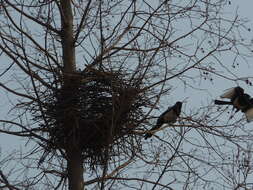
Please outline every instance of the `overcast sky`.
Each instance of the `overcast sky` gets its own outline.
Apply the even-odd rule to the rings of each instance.
[[[246,86],[244,83],[240,82],[237,84],[233,82],[216,77],[213,83],[202,81],[200,84],[198,81],[199,86],[196,86],[204,91],[198,91],[190,89],[176,88],[178,80],[173,81],[175,84],[175,90],[174,90],[170,100],[168,102],[172,104],[177,101],[187,98],[187,104],[184,104],[183,111],[188,112],[192,109],[196,108],[202,104],[206,104],[219,96],[223,91],[225,89],[238,85],[240,85],[244,87],[247,93],[253,96],[253,86],[251,87]],[[228,15],[230,12],[232,17],[236,9],[239,16],[250,20],[246,27],[251,28],[251,32],[243,34],[245,38],[253,40],[253,0],[231,0],[231,4],[228,10]],[[2,152],[10,152],[14,150],[14,149],[19,149],[20,140],[19,142],[16,137],[14,138],[7,135],[0,135],[0,147]],[[238,77],[253,77],[253,58],[248,58],[248,64],[240,65],[239,69],[235,71]],[[231,62],[230,57],[224,57],[221,59],[225,62]],[[163,112],[165,108],[166,110],[167,105],[159,111]],[[0,106],[5,104],[4,102],[0,102]],[[6,110],[2,110],[2,111],[6,113]],[[253,125],[253,122],[249,124],[249,125]]]

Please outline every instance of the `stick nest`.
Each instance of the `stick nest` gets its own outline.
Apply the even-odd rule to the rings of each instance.
[[[50,144],[46,145],[52,150],[62,149],[66,150],[68,146],[76,146],[81,149],[83,157],[84,163],[89,164],[92,166],[103,165],[116,156],[120,156],[123,152],[134,151],[138,146],[136,135],[133,131],[140,125],[143,118],[143,107],[146,107],[149,102],[147,97],[141,89],[139,84],[129,79],[125,79],[123,74],[116,72],[111,72],[100,71],[93,69],[88,69],[79,73],[75,73],[68,77],[62,86],[45,99],[46,105],[44,116],[47,122],[42,126],[48,130]]]

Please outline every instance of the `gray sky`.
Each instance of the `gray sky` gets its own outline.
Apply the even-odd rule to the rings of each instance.
[[[197,87],[204,90],[198,91],[188,88],[187,89],[181,88],[177,88],[178,84],[183,85],[177,80],[173,81],[175,89],[169,98],[168,103],[170,105],[179,100],[187,98],[187,103],[183,107],[183,111],[189,112],[193,109],[197,109],[200,105],[204,105],[209,103],[223,93],[223,90],[237,85],[236,83],[214,76],[214,82],[204,81],[197,81],[192,83]],[[252,20],[247,25],[248,28],[251,28],[251,32],[245,32],[242,37],[246,39],[253,39],[253,0],[231,0],[231,4],[227,11],[229,16],[229,12],[233,16],[237,8],[237,11],[240,16]],[[17,140],[20,138],[14,138],[10,136],[0,134],[0,149],[2,153],[11,152],[16,149],[19,149],[20,145],[20,141]],[[238,69],[234,71],[238,77],[251,77],[253,83],[253,58],[249,58],[247,63],[243,60],[241,60],[242,63]],[[237,82],[240,86],[244,87],[247,93],[253,96],[253,86],[250,87],[246,86],[244,82]],[[5,100],[0,102],[1,109],[0,113],[6,113],[6,105]],[[227,62],[232,62],[229,56],[222,57],[222,61]],[[167,107],[167,104],[165,107],[161,107],[160,112],[164,111]],[[236,117],[240,117],[244,115],[239,113]],[[249,126],[253,126],[253,122],[248,124]],[[3,155],[1,152],[0,159]],[[1,91],[1,98],[3,95]]]

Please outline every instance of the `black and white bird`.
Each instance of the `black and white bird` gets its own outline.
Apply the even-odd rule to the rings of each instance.
[[[243,111],[250,105],[250,97],[249,95],[244,93],[244,89],[238,86],[239,87],[235,87],[231,89],[230,89],[219,97],[224,98],[230,99],[230,101],[215,100],[215,104],[220,105],[233,105],[237,112],[238,111],[240,110]]]
[[[183,103],[178,101],[176,104],[171,107],[168,107],[168,108],[165,112],[161,114],[157,120],[157,122],[155,126],[145,135],[145,140],[153,136],[152,131],[158,129],[164,124],[170,124],[175,123],[181,112],[182,104]]]
[[[224,98],[230,99],[230,101],[215,100],[215,104],[220,105],[233,105],[233,106],[236,110],[236,112],[240,110],[240,111],[244,112],[248,122],[251,122],[249,121],[253,120],[253,98],[251,98],[249,94],[244,93],[244,89],[238,86],[230,89],[219,97]]]

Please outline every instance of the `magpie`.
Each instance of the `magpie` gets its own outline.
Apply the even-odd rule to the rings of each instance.
[[[249,94],[244,93],[244,89],[238,86],[231,89],[219,97],[223,98],[227,98],[231,100],[229,101],[215,100],[215,104],[222,105],[233,105],[237,113],[240,109],[241,112],[245,113],[245,115],[248,123],[249,122],[253,120],[253,98],[251,98]]]
[[[220,105],[233,105],[235,109],[236,107],[236,111],[237,113],[240,109],[243,113],[246,109],[247,110],[251,103],[250,102],[250,98],[251,98],[248,94],[244,93],[244,89],[238,86],[239,87],[235,87],[229,90],[220,96],[222,98],[226,98],[231,100],[229,101],[215,100],[215,104]]]
[[[155,126],[145,135],[145,140],[153,136],[152,131],[158,129],[164,124],[175,123],[181,112],[182,104],[183,103],[178,101],[176,104],[171,107],[168,107],[168,108],[165,112],[161,114],[157,120],[157,122]]]

